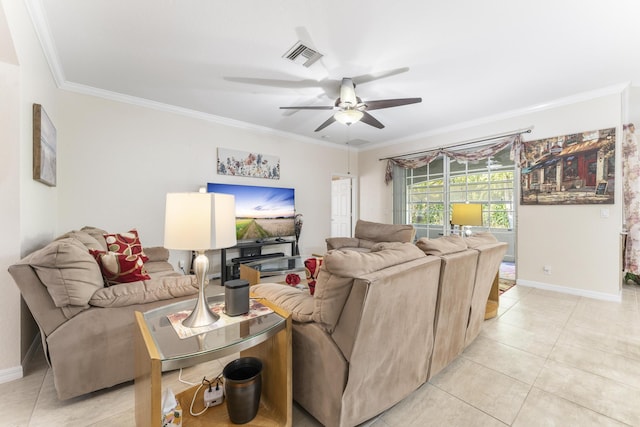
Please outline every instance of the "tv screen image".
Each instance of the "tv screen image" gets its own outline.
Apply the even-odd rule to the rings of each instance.
[[[295,235],[295,192],[293,188],[283,188],[214,183],[207,183],[207,192],[235,195],[236,223],[236,236],[238,241],[259,240],[270,238],[290,237]]]

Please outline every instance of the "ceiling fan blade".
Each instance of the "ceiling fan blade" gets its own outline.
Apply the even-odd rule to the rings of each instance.
[[[289,109],[308,110],[330,110],[334,109],[334,106],[291,106],[287,107],[278,107],[281,109]]]
[[[336,121],[335,117],[332,115],[323,123],[316,129],[315,128],[315,132],[317,132],[325,128]]]
[[[357,84],[362,84],[399,74],[409,71],[409,67],[403,67],[376,73],[366,74],[351,78]]]
[[[380,129],[384,128],[385,126],[371,115],[365,111],[363,111],[363,116],[360,120],[360,121],[377,128]]]
[[[418,103],[422,102],[422,98],[404,98],[400,99],[389,99],[385,100],[365,101],[366,106],[366,110],[374,110],[394,107],[411,104]]]

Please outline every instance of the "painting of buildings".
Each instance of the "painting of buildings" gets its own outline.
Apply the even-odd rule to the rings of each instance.
[[[613,204],[615,183],[615,128],[604,129],[525,142],[522,146],[520,154],[521,176],[521,204],[526,205],[578,204]]]

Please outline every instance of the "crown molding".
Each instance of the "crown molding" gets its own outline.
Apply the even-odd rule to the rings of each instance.
[[[377,144],[373,144],[366,147],[361,148],[361,152],[396,145],[407,142],[414,142],[418,140],[488,124],[507,119],[518,117],[537,112],[591,100],[610,95],[621,94],[631,85],[630,81],[572,95],[547,102],[512,110],[506,112],[480,118],[432,130],[427,132]]]
[[[45,57],[56,84],[60,88],[66,80],[62,66],[59,60],[59,56],[52,38],[49,25],[44,12],[44,7],[41,0],[25,0],[27,11],[31,19],[38,39],[40,43]]]
[[[91,86],[70,82],[66,80],[65,74],[56,48],[44,10],[44,6],[41,0],[25,0],[25,4],[44,54],[57,87],[60,89],[110,100],[181,115],[223,125],[296,140],[302,142],[334,148],[344,148],[340,144],[318,140],[304,136],[277,130],[237,120],[222,117],[198,111],[119,93],[96,88]]]
[[[385,142],[369,144],[365,146],[352,146],[340,143],[323,141],[305,136],[257,125],[185,108],[118,93],[67,81],[64,72],[57,50],[53,41],[42,0],[25,0],[25,4],[53,77],[58,88],[79,93],[153,109],[168,112],[232,127],[254,131],[327,147],[347,149],[357,152],[367,151],[414,141],[478,126],[502,120],[585,101],[613,94],[621,94],[630,86],[631,82],[622,83],[580,93],[555,100],[476,119]]]

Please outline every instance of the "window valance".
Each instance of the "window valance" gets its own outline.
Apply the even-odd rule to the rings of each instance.
[[[422,167],[430,163],[441,155],[445,155],[457,161],[476,161],[486,159],[494,155],[511,144],[511,159],[517,159],[520,147],[523,142],[521,133],[500,139],[496,143],[475,148],[463,150],[455,147],[444,148],[440,148],[424,152],[418,157],[397,157],[387,159],[387,163],[385,173],[385,183],[388,184],[393,178],[393,165],[407,169],[414,169]]]

